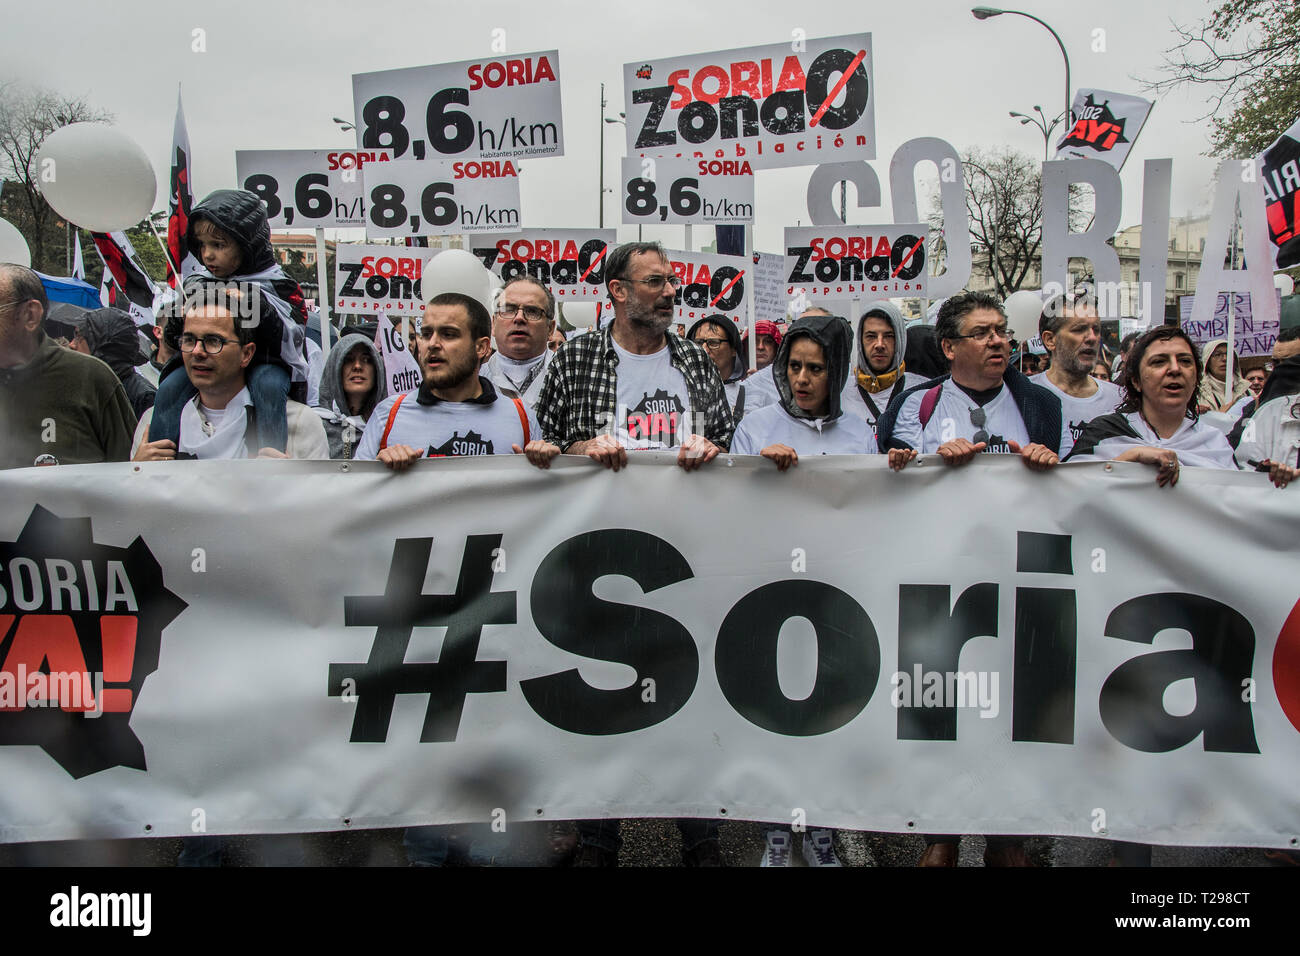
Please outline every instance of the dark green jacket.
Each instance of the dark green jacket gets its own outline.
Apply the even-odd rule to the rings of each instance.
[[[32,466],[41,455],[53,456],[49,463],[72,464],[128,460],[137,419],[118,376],[104,362],[57,345],[42,332],[38,348],[30,363],[14,368],[0,368],[0,470]]]

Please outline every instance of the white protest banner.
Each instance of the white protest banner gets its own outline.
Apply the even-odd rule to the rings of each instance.
[[[754,177],[750,164],[746,161],[665,159],[625,157],[622,161],[622,196],[623,224],[659,223],[684,224],[743,224],[752,222],[754,215]]]
[[[551,157],[564,155],[558,50],[547,51],[352,75],[355,123],[359,146],[364,149],[388,148],[396,159],[457,159]]]
[[[1300,120],[1298,120],[1256,159],[1266,200],[1266,214],[1270,240],[1275,249],[1275,269],[1280,270],[1300,264],[1300,235],[1297,231],[1300,226]]]
[[[789,300],[785,293],[785,285],[784,256],[779,254],[755,252],[753,256],[754,300],[755,320],[784,321]]]
[[[799,297],[871,300],[896,297],[926,297],[928,226],[919,223],[864,226],[833,226],[789,227],[785,228],[785,295],[791,299]]]
[[[493,272],[501,277],[503,283],[521,275],[530,275],[547,286],[558,301],[603,301],[605,297],[605,258],[609,249],[616,244],[616,229],[538,229],[493,236],[471,236],[467,246]]]
[[[738,324],[742,331],[748,329],[746,283],[750,270],[745,257],[669,250],[667,254],[673,270],[682,283],[676,294],[676,318],[688,326],[698,319],[718,313],[726,315]]]
[[[1107,838],[1161,844],[1287,847],[1295,837],[1295,795],[1300,789],[1300,592],[1290,560],[1300,525],[1293,489],[1275,490],[1262,475],[1185,467],[1176,490],[1157,488],[1151,467],[1129,463],[1065,465],[1038,475],[1010,456],[982,456],[956,473],[937,460],[893,474],[881,456],[813,456],[785,475],[764,459],[723,456],[688,474],[671,453],[642,452],[617,476],[584,459],[561,458],[543,472],[517,456],[424,460],[398,475],[373,462],[142,462],[0,471],[0,775],[0,840],[193,836],[194,807],[203,808],[207,834],[294,832],[488,821],[498,807],[510,821],[640,817],[785,820],[800,806],[809,825],[898,832],[1096,835],[1098,807]]]
[[[875,105],[871,34],[857,34],[624,64],[627,155],[747,161],[756,169],[875,159]]]
[[[1194,342],[1199,346],[1216,339],[1227,339],[1228,333],[1229,299],[1232,299],[1232,311],[1235,321],[1234,348],[1239,357],[1271,356],[1280,328],[1280,320],[1255,318],[1252,313],[1250,293],[1221,293],[1217,297],[1213,317],[1208,321],[1195,321],[1191,319],[1194,295],[1179,296],[1180,324]],[[1275,290],[1277,307],[1280,311],[1280,292]]]
[[[339,244],[336,249],[335,313],[384,313],[419,316],[422,312],[421,277],[424,264],[444,250],[439,248],[394,246],[370,244]]]
[[[426,235],[454,235],[472,232],[518,231],[521,221],[518,169],[512,161],[477,160],[449,162],[427,161],[397,161],[364,170],[362,174],[368,206],[365,226],[368,239]]]
[[[383,374],[387,376],[388,395],[395,395],[419,387],[423,376],[416,361],[408,349],[402,330],[406,323],[395,325],[387,316],[380,316],[376,331],[374,344],[380,349],[383,361]]]
[[[1117,170],[1121,169],[1152,108],[1152,101],[1135,96],[1094,89],[1078,89],[1075,94],[1072,109],[1074,124],[1057,144],[1054,160],[1090,158],[1103,160]]]
[[[365,204],[359,172],[369,163],[386,163],[392,159],[391,153],[383,150],[361,151],[322,150],[241,150],[236,152],[237,178],[243,188],[255,193],[265,204],[271,228],[359,227],[365,224]]]

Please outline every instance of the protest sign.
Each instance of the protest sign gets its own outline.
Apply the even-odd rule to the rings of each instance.
[[[668,251],[667,254],[674,272],[682,282],[676,296],[676,319],[688,326],[698,319],[718,313],[728,316],[743,329],[749,329],[747,306],[746,282],[749,271],[747,258],[707,253]]]
[[[407,323],[396,325],[385,316],[379,316],[374,343],[381,353],[383,364],[382,373],[386,376],[389,395],[395,395],[419,387],[423,377],[417,362],[408,349],[404,333]]]
[[[355,125],[360,149],[389,149],[395,159],[477,159],[563,156],[564,152],[558,51],[553,50],[352,75]]]
[[[530,275],[547,286],[559,301],[602,301],[605,297],[605,256],[616,240],[616,230],[580,229],[540,229],[495,236],[471,236],[467,247],[504,282],[522,275]]]
[[[871,34],[856,34],[624,64],[627,155],[748,161],[754,169],[807,165],[875,158],[875,106]]]
[[[1121,169],[1152,108],[1152,102],[1139,97],[1095,89],[1078,89],[1075,94],[1072,108],[1073,124],[1057,144],[1054,158],[1058,160],[1091,158],[1103,160],[1117,170]]]
[[[1300,533],[1295,501],[1255,474],[1184,467],[1176,494],[1156,486],[1151,467],[1128,463],[1063,465],[1046,481],[1010,456],[982,456],[964,468],[957,502],[950,470],[934,464],[893,474],[879,455],[810,457],[791,478],[764,459],[722,455],[699,472],[682,472],[671,453],[642,452],[616,477],[587,460],[559,459],[544,473],[515,455],[422,461],[400,476],[370,462],[148,462],[0,471],[0,651],[0,840],[192,836],[197,807],[209,834],[322,831],[486,821],[498,807],[509,821],[641,817],[785,820],[800,806],[809,825],[898,832],[1096,835],[1099,806],[1108,838],[1161,844],[1287,847],[1295,834],[1294,794],[1300,789],[1300,594],[1289,562],[1259,560],[1261,528],[1280,549]]]
[[[1270,240],[1275,249],[1275,269],[1279,270],[1293,267],[1300,263],[1300,218],[1297,214],[1300,209],[1300,119],[1293,124],[1256,159],[1266,200],[1266,213]]]
[[[271,228],[359,227],[365,224],[365,204],[359,172],[368,164],[390,162],[392,153],[383,150],[361,151],[324,150],[241,150],[236,152],[237,178],[243,188],[256,194],[265,204]]]
[[[421,277],[424,264],[444,250],[438,248],[393,246],[369,244],[339,244],[336,250],[335,313],[389,313],[399,315],[420,315],[423,308],[421,293]]]
[[[869,300],[897,297],[926,297],[928,226],[919,223],[866,226],[843,226],[786,227],[785,232],[785,293],[787,297],[828,298]]]
[[[512,161],[478,160],[447,162],[428,160],[424,161],[397,161],[364,170],[362,175],[368,206],[365,226],[368,239],[426,235],[453,235],[475,232],[517,231],[521,222],[518,168]]]
[[[755,252],[753,255],[754,301],[755,320],[784,321],[789,298],[785,295],[785,285],[784,256],[779,254]]]
[[[622,195],[623,223],[628,224],[657,223],[688,224],[741,224],[753,222],[754,214],[754,180],[751,164],[741,161],[635,158],[625,157],[622,162]]]
[[[1216,339],[1227,339],[1228,333],[1229,301],[1231,297],[1235,326],[1234,350],[1239,357],[1270,356],[1280,328],[1280,321],[1253,317],[1250,293],[1218,293],[1213,316],[1209,321],[1195,321],[1191,318],[1194,295],[1179,296],[1180,323],[1191,339],[1199,346]],[[1280,293],[1275,290],[1277,307],[1280,311]]]

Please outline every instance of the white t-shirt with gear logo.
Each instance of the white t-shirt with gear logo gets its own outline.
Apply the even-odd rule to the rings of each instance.
[[[431,405],[420,405],[416,390],[407,393],[396,413],[387,440],[387,446],[404,445],[421,450],[427,458],[511,454],[514,443],[524,447],[525,441],[524,429],[517,406],[511,398],[498,394],[492,403],[438,401]],[[400,396],[390,396],[379,404],[369,418],[354,456],[355,460],[376,460],[392,406]],[[541,438],[541,431],[530,409],[523,403],[531,439]]]
[[[1103,380],[1093,379],[1099,387],[1093,395],[1087,398],[1080,398],[1067,394],[1055,386],[1047,377],[1047,371],[1030,377],[1030,381],[1049,390],[1060,400],[1062,408],[1062,430],[1060,458],[1064,459],[1070,452],[1088,422],[1096,418],[1113,412],[1122,400],[1123,394],[1119,386]]]
[[[972,412],[982,407],[950,379],[942,383],[940,397],[927,424],[922,428],[919,417],[921,403],[929,390],[919,389],[908,396],[901,407],[893,433],[894,440],[905,444],[923,454],[935,453],[942,444],[960,438],[974,442],[976,432],[982,428],[971,421]],[[986,453],[1011,453],[1007,441],[1014,440],[1022,447],[1029,443],[1029,437],[1018,407],[1008,387],[1004,384],[997,395],[983,406],[984,418],[983,430],[988,433]]]
[[[649,355],[639,355],[626,351],[611,339],[619,361],[617,369],[617,391],[618,419],[614,433],[620,444],[630,450],[657,450],[679,446],[690,432],[690,397],[685,376],[670,364],[670,348],[666,345],[659,351]]]

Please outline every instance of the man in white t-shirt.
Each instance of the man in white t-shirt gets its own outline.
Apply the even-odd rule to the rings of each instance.
[[[734,426],[720,376],[702,347],[669,331],[681,282],[659,243],[641,242],[619,245],[607,257],[604,276],[615,319],[609,325],[568,341],[559,349],[548,371],[536,407],[545,437],[568,454],[583,454],[616,471],[627,464],[627,451],[677,449],[679,466],[688,471],[702,466],[729,446]]]
[[[1057,465],[1062,426],[1060,403],[1051,392],[1035,384],[1009,364],[1010,347],[1006,315],[999,300],[985,292],[969,292],[947,299],[939,311],[935,332],[952,372],[936,383],[916,386],[894,399],[877,424],[879,448],[888,454],[890,467],[899,471],[919,454],[938,453],[947,465],[959,467],[983,452],[1018,454],[1032,470],[1044,470]]]
[[[179,343],[186,374],[198,393],[183,406],[180,417],[179,444],[169,439],[147,441],[154,409],[149,409],[138,424],[132,449],[132,460],[271,458],[328,459],[328,439],[319,417],[303,404],[285,398],[288,433],[285,453],[269,447],[258,448],[254,405],[246,384],[246,371],[255,353],[254,332],[259,323],[279,321],[266,297],[243,297],[238,290],[215,283],[199,285],[187,293],[183,330]],[[241,320],[248,308],[260,308],[259,322]]]
[[[492,382],[479,374],[490,348],[491,319],[484,305],[468,295],[450,292],[433,297],[425,308],[420,331],[420,353],[425,378],[417,390],[384,399],[370,415],[355,454],[356,460],[379,460],[395,471],[407,470],[417,459],[519,453],[524,453],[532,463],[545,469],[560,449],[543,441],[536,419],[522,400],[499,395]]]
[[[1029,380],[1044,387],[1056,395],[1062,406],[1062,433],[1059,453],[1062,460],[1068,455],[1087,423],[1093,419],[1113,412],[1123,399],[1121,388],[1110,382],[1097,379],[1090,374],[1100,354],[1101,326],[1094,300],[1083,295],[1072,300],[1063,295],[1057,295],[1046,301],[1039,320],[1040,337],[1051,359],[1050,367],[1044,372],[1031,376]]]
[[[484,365],[481,374],[492,382],[499,393],[511,398],[520,397],[534,412],[546,371],[555,353],[547,347],[550,337],[555,331],[555,299],[549,288],[531,275],[523,275],[507,281],[499,294],[492,329],[496,351]]]

